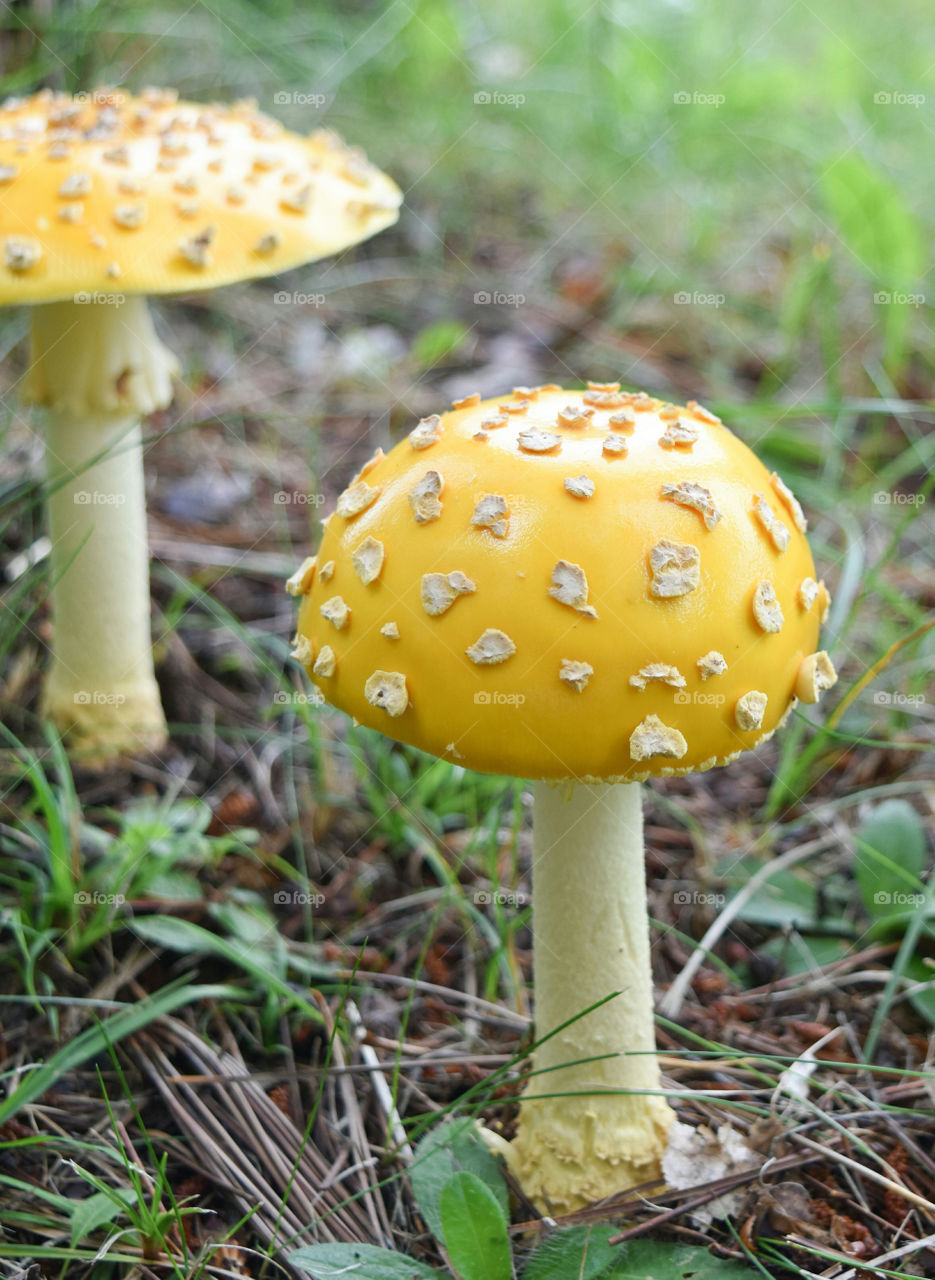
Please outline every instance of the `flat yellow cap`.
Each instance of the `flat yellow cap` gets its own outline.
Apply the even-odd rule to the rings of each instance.
[[[326,525],[317,560],[306,560],[288,585],[301,599],[296,653],[327,700],[370,727],[473,769],[533,778],[630,779],[707,769],[755,745],[779,726],[796,698],[813,702],[836,678],[827,654],[816,652],[820,622],[830,597],[815,573],[800,506],[784,483],[714,416],[694,402],[680,408],[605,383],[586,389],[520,388],[496,402],[470,397],[446,414],[425,419],[387,455],[377,454],[341,496]]]
[[[147,90],[137,97],[119,90],[100,90],[75,97],[44,91],[27,98],[7,100],[0,109],[0,303],[50,302],[98,292],[167,293],[205,289],[247,278],[269,275],[348,247],[395,222],[402,196],[395,184],[331,132],[320,129],[307,138],[288,131],[247,102],[226,106],[179,102],[172,91]]]

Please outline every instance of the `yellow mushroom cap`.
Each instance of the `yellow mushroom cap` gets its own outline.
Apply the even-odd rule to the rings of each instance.
[[[108,89],[72,97],[45,90],[30,97],[7,100],[0,108],[0,248],[0,303],[49,302],[103,290],[155,294],[206,289],[241,279],[272,274],[343,249],[396,222],[401,194],[393,182],[330,131],[320,129],[306,138],[288,131],[247,101],[228,106],[178,101],[171,91],[146,90],[139,96]]]
[[[340,497],[335,514],[327,518],[316,568],[307,562],[291,582],[301,601],[298,630],[302,659],[325,698],[369,727],[474,769],[534,778],[627,779],[694,771],[723,763],[773,733],[803,688],[815,696],[834,679],[830,661],[814,657],[828,594],[815,575],[801,509],[786,485],[713,415],[693,402],[681,408],[609,384],[580,390],[522,388],[493,402],[470,397],[454,411],[424,420],[386,456],[378,452]]]

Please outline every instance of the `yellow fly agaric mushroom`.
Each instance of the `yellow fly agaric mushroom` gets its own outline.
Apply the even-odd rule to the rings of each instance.
[[[119,91],[101,90],[75,97],[44,91],[0,106],[0,304],[32,303],[29,398],[48,409],[47,457],[55,639],[43,700],[44,712],[82,747],[90,763],[162,744],[166,728],[153,672],[140,417],[169,404],[175,361],[156,336],[144,295],[203,290],[245,278],[269,275],[345,248],[395,222],[401,197],[396,185],[329,131],[300,138],[244,102],[229,107],[180,102],[172,91],[146,90],[138,98]]]
[[[655,1046],[639,785],[646,778],[711,769],[770,737],[797,700],[812,702],[835,681],[834,668],[816,644],[829,593],[816,579],[801,507],[785,484],[713,415],[695,403],[680,408],[608,383],[587,389],[519,388],[499,401],[463,400],[450,413],[425,419],[385,457],[377,453],[341,496],[326,525],[318,557],[305,562],[288,584],[301,598],[296,654],[326,698],[367,725],[463,766],[535,779],[533,903],[537,1051],[510,1158],[527,1193],[541,1206],[566,1211],[658,1175],[673,1113],[661,1092]]]

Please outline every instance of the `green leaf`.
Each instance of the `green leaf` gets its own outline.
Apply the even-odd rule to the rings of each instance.
[[[136,1199],[134,1191],[130,1188],[118,1188],[108,1192],[96,1192],[85,1198],[75,1202],[71,1212],[71,1244],[75,1246],[84,1240],[99,1228],[112,1222],[123,1213],[126,1206],[133,1203]]]
[[[914,288],[925,266],[925,246],[918,222],[902,200],[898,186],[890,177],[875,172],[864,158],[854,152],[841,158],[825,173],[822,184],[826,201],[844,242],[876,286],[874,300],[883,331],[886,361],[898,365],[903,361],[912,308],[919,305],[923,298]]]
[[[705,1247],[658,1242],[638,1239],[629,1242],[621,1247],[619,1259],[601,1280],[749,1280],[758,1273],[736,1262],[714,1258]]]
[[[593,1227],[578,1227],[554,1232],[535,1253],[523,1273],[522,1280],[690,1280],[751,1280],[752,1272],[743,1265],[714,1258],[705,1248],[636,1239],[619,1246],[612,1246],[607,1243],[620,1229],[606,1224]]]
[[[178,869],[158,871],[150,878],[144,880],[145,896],[158,899],[200,901],[203,897],[202,889],[196,876]]]
[[[413,356],[420,369],[425,370],[443,361],[457,352],[468,336],[468,330],[459,322],[451,320],[435,323],[421,330],[416,336],[412,346]]]
[[[347,1277],[351,1280],[435,1280],[444,1274],[419,1262],[392,1251],[365,1244],[339,1244],[309,1245],[288,1255],[288,1262],[298,1269],[305,1270],[317,1280],[327,1280],[331,1277]]]
[[[759,952],[781,961],[784,973],[789,976],[816,972],[825,966],[843,958],[849,954],[853,947],[852,939],[829,936],[802,934],[776,936],[757,948]]]
[[[265,906],[256,904],[244,907],[232,901],[211,904],[210,915],[224,930],[228,937],[252,950],[254,954],[260,949],[267,953],[278,949],[280,938],[274,920]]]
[[[444,1242],[454,1269],[462,1280],[511,1280],[512,1271],[507,1219],[495,1195],[481,1179],[466,1170],[451,1175],[442,1190],[440,1206]]]
[[[868,914],[877,919],[894,915],[901,915],[918,904],[906,900],[922,892],[921,876],[926,862],[926,843],[924,827],[917,813],[908,802],[902,799],[890,799],[879,804],[861,826],[856,835],[855,875],[863,902]]]
[[[592,1226],[579,1226],[555,1231],[547,1237],[530,1259],[523,1273],[522,1280],[598,1280],[612,1263],[621,1257],[621,1249],[607,1243],[608,1239],[619,1232],[619,1227],[599,1224]]]
[[[167,949],[187,954],[195,954],[216,951],[221,940],[215,935],[192,922],[184,919],[161,915],[140,916],[132,922],[132,930],[145,940]]]
[[[891,178],[875,171],[864,157],[853,151],[837,160],[825,173],[822,182],[824,196],[844,242],[866,271],[875,281],[893,290],[906,289],[916,281],[924,267],[925,251],[918,223],[903,201],[899,187]]]
[[[505,1220],[508,1216],[508,1191],[498,1162],[480,1138],[473,1119],[462,1117],[443,1122],[428,1133],[419,1144],[410,1173],[411,1185],[420,1210],[432,1234],[439,1240],[443,1240],[440,1205],[443,1189],[452,1175],[462,1170],[473,1173],[491,1190],[500,1207]]]
[[[773,874],[744,904],[738,913],[738,918],[748,922],[783,927],[790,926],[805,931],[817,924],[818,901],[815,886],[801,873],[788,869]],[[758,859],[745,858],[738,861],[732,861],[725,875],[728,883],[739,890],[762,865]]]

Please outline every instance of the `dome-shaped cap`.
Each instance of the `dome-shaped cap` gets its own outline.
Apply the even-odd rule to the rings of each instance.
[[[330,131],[320,130],[306,138],[288,131],[247,102],[223,106],[178,101],[172,91],[148,90],[136,97],[115,89],[75,96],[43,92],[0,105],[0,303],[47,302],[95,292],[165,293],[206,289],[241,279],[272,274],[343,249],[396,222],[401,195],[394,183]]]
[[[828,655],[816,652],[821,618],[830,598],[815,576],[801,508],[785,484],[713,415],[694,403],[679,408],[609,384],[572,392],[555,387],[520,388],[498,401],[462,400],[453,412],[423,420],[386,457],[378,453],[342,495],[326,524],[318,558],[306,562],[288,584],[301,600],[296,653],[327,700],[370,727],[471,768],[533,778],[634,779],[710,768],[755,745],[778,727],[796,698],[812,701],[835,679]]]

